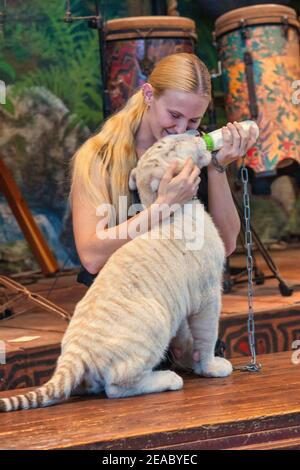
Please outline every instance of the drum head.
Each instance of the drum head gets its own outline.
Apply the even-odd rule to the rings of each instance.
[[[215,33],[217,37],[232,30],[242,28],[240,27],[261,24],[282,24],[286,23],[296,27],[300,30],[300,24],[297,18],[297,14],[295,10],[287,6],[274,4],[261,4],[253,6],[236,9],[227,13],[226,13],[218,18],[215,23]]]
[[[105,23],[106,40],[109,41],[113,40],[126,39],[168,37],[174,36],[177,37],[184,37],[197,39],[195,22],[189,18],[168,16],[141,16],[110,20]]]

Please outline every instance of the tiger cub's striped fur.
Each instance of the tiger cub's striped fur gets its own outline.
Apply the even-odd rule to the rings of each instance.
[[[195,373],[211,377],[226,376],[233,370],[229,361],[214,356],[214,349],[217,338],[219,317],[221,305],[221,288],[224,258],[224,246],[211,218],[205,211],[194,212],[195,207],[202,208],[201,202],[192,200],[190,204],[178,209],[170,219],[166,219],[153,228],[154,237],[138,237],[125,244],[111,256],[84,297],[76,306],[74,314],[62,340],[62,350],[53,377],[43,386],[26,394],[0,400],[0,411],[7,411],[48,406],[60,402],[77,393],[90,393],[97,394],[104,390],[108,397],[122,397],[183,388],[182,378],[171,370],[154,371],[155,366],[162,360],[172,338],[176,337],[176,343],[185,349]],[[155,200],[158,185],[167,165],[176,157],[182,164],[188,156],[192,156],[196,164],[202,167],[209,163],[210,154],[195,144],[192,136],[168,136],[154,145],[139,159],[137,167],[133,170],[130,181],[131,189],[137,184],[141,200],[146,206]],[[204,217],[203,246],[198,249],[187,249],[186,229],[178,239],[179,220],[183,221],[182,228],[193,228],[200,213]],[[192,363],[192,356],[195,351],[200,355],[200,361]],[[162,236],[166,230],[170,230],[170,239]]]

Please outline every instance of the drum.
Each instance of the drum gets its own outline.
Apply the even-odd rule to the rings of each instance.
[[[105,23],[105,46],[107,62],[106,67],[107,87],[109,95],[111,112],[116,111],[121,108],[136,89],[146,82],[156,62],[167,55],[180,52],[194,53],[196,37],[195,22],[189,18],[166,16],[160,16],[150,17],[145,16],[111,20]]]
[[[300,25],[295,11],[291,8],[285,6],[272,4],[267,4],[236,9],[225,14],[218,18],[215,24],[215,37],[217,45],[219,58],[222,64],[225,93],[225,102],[228,119],[233,122],[251,118],[256,120],[260,128],[260,137],[258,143],[248,153],[246,157],[246,165],[254,171],[254,176],[273,176],[277,174],[278,169],[286,166],[296,161],[300,164],[300,103],[294,100],[296,81],[300,79],[299,35]]]

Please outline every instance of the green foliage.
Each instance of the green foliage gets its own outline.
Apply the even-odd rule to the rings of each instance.
[[[6,68],[6,76],[15,81],[15,89],[17,93],[30,86],[45,86],[63,101],[70,110],[77,115],[77,119],[93,129],[98,126],[102,119],[101,79],[99,59],[98,36],[97,31],[89,28],[83,21],[66,24],[63,20],[65,13],[65,3],[60,0],[51,0],[51,2],[45,2],[41,0],[31,0],[30,7],[33,19],[31,23],[20,22],[8,28],[2,52],[6,61],[0,65],[0,70]],[[79,0],[72,0],[72,10],[74,15],[81,15]],[[25,2],[19,12],[20,16],[25,14],[29,6],[29,2]]]
[[[198,38],[196,48],[196,52],[199,57],[203,60],[209,69],[217,69],[217,52],[215,47],[213,41],[212,33],[214,29],[214,18],[207,16],[209,15],[202,16],[200,7],[198,3],[194,0],[186,0],[178,2],[178,9],[181,15],[192,19],[196,22],[197,36]]]
[[[1,105],[1,107],[5,109],[9,114],[14,115],[15,113],[15,108],[11,100],[7,97],[6,98],[6,103]]]
[[[124,0],[123,1],[117,0],[100,0],[99,3],[101,7],[101,12],[105,20],[106,21],[112,19],[128,17],[129,16],[128,9],[128,4],[127,6],[128,1]],[[93,0],[89,3],[95,4]]]
[[[182,0],[178,2],[178,9],[181,15],[193,19],[196,24],[197,39],[196,48],[196,54],[206,65],[210,72],[217,72],[218,68],[218,57],[216,48],[213,41],[213,35],[215,18],[211,16],[202,14],[199,2],[192,0]],[[221,77],[212,79],[213,90],[215,96],[223,96],[224,85]],[[217,126],[219,127],[227,123],[225,112],[223,107],[221,108],[217,107],[216,118],[217,116]],[[207,114],[202,122],[204,124],[208,123]]]
[[[12,79],[15,79],[16,74],[15,70],[9,63],[5,62],[5,61],[4,57],[1,57],[0,60],[0,70],[1,76],[5,75]]]

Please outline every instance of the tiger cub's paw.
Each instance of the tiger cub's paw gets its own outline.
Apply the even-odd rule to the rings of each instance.
[[[194,372],[199,375],[207,377],[224,377],[228,376],[232,373],[233,369],[232,364],[227,360],[223,358],[218,357],[214,357],[210,362],[204,362],[194,363]]]

